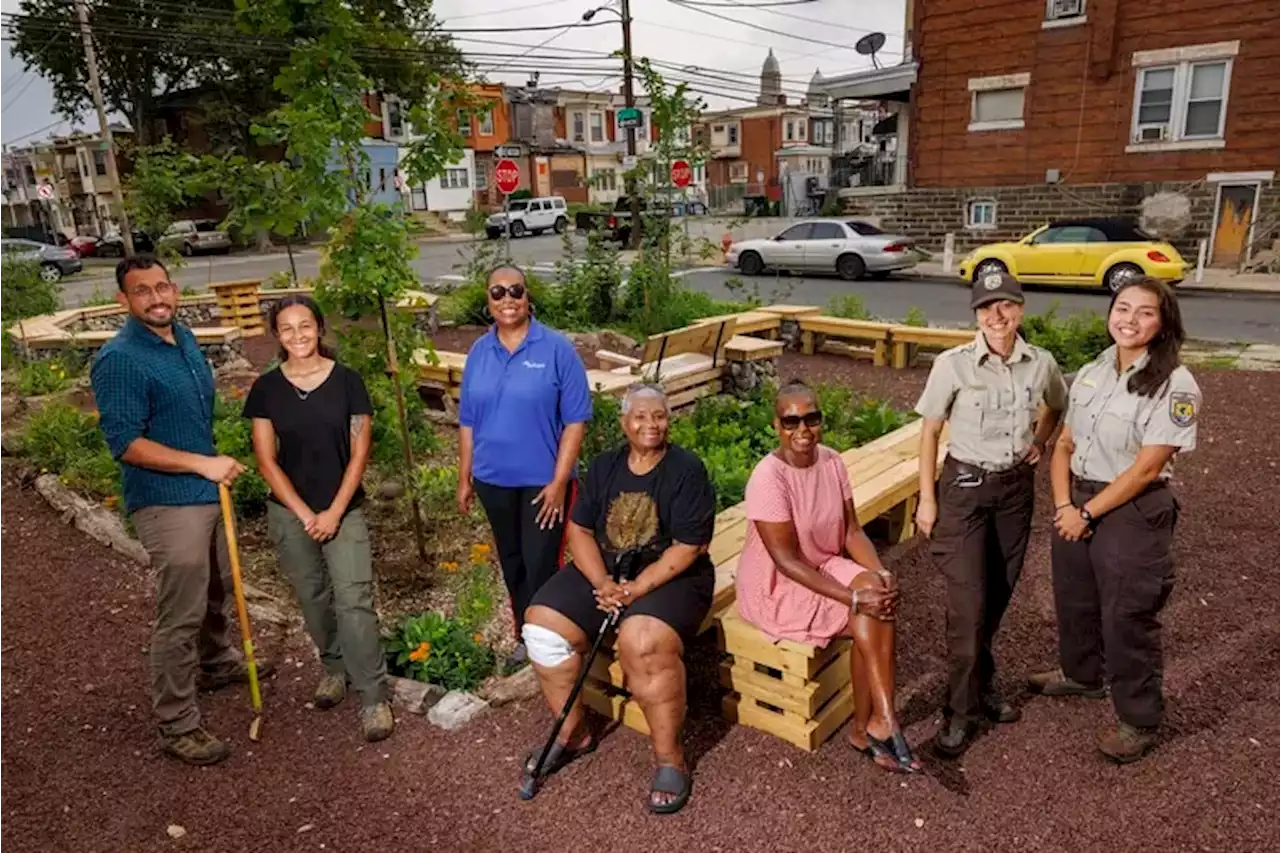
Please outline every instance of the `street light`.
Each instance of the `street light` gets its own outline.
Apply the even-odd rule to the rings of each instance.
[[[619,11],[611,5],[604,5],[599,7],[585,11],[582,16],[582,21],[587,22],[591,21],[598,12],[605,11],[610,11],[618,15],[620,19],[625,20],[623,13]]]

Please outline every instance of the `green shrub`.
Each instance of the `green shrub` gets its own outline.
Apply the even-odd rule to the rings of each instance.
[[[846,294],[831,298],[826,313],[832,316],[848,319],[859,320],[875,320],[874,316],[868,311],[862,298],[856,294]]]
[[[908,311],[903,321],[903,325],[917,327],[927,327],[929,324],[923,310],[916,306],[911,306]]]
[[[0,269],[0,314],[6,326],[20,319],[53,313],[59,310],[61,305],[61,285],[57,282],[46,282],[41,279],[39,264],[27,261],[4,260]]]
[[[586,468],[599,455],[620,445],[626,439],[620,424],[621,400],[615,395],[593,392],[593,413],[580,452],[580,469],[585,473]]]
[[[462,625],[473,631],[481,631],[493,615],[497,598],[497,583],[493,567],[489,560],[490,546],[483,544],[472,545],[468,570],[458,574],[458,580],[453,586],[454,616]]]
[[[59,392],[71,387],[78,372],[76,365],[67,363],[70,359],[55,358],[46,360],[35,360],[24,363],[20,369],[18,381],[20,394],[25,397],[37,396]]]
[[[622,282],[622,270],[618,257],[618,250],[599,233],[593,232],[588,234],[585,252],[579,253],[571,242],[569,232],[562,234],[564,258],[556,264],[556,321],[564,328],[573,329],[606,326],[613,320]]]
[[[96,499],[114,503],[120,494],[120,473],[99,428],[96,413],[87,413],[66,403],[50,403],[40,408],[30,416],[20,436],[21,447],[32,463],[40,470],[57,474],[64,484],[76,491]]]
[[[449,690],[468,690],[476,687],[494,671],[496,657],[475,628],[459,619],[447,617],[438,612],[432,611],[406,618],[386,644],[390,668],[393,674],[438,685]]]
[[[241,400],[220,395],[215,398],[213,431],[215,446],[219,453],[234,457],[246,467],[246,471],[237,478],[231,490],[233,500],[238,511],[246,516],[255,516],[264,513],[270,492],[265,480],[259,471],[253,449],[251,420],[243,417]]]
[[[1028,341],[1047,350],[1053,355],[1062,371],[1068,373],[1075,371],[1096,358],[1110,343],[1105,316],[1094,313],[1077,313],[1060,320],[1057,315],[1058,303],[1054,302],[1044,314],[1024,316],[1022,327]]]
[[[456,491],[458,483],[458,473],[455,465],[420,464],[417,468],[409,485],[417,499],[426,519],[456,517]],[[472,516],[477,519],[483,517],[478,501],[473,501]]]

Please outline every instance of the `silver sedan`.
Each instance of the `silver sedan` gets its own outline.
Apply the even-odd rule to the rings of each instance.
[[[768,269],[778,270],[835,273],[845,280],[856,280],[866,276],[885,277],[892,272],[912,268],[921,260],[912,240],[901,235],[887,234],[869,223],[856,220],[818,219],[803,221],[787,228],[773,238],[748,240],[731,244],[725,261],[747,275],[756,275]]]

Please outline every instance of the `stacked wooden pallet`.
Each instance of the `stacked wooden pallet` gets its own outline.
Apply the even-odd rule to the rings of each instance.
[[[226,326],[239,328],[246,337],[266,334],[266,326],[260,300],[260,280],[247,280],[216,283],[209,285],[215,296],[219,319]]]

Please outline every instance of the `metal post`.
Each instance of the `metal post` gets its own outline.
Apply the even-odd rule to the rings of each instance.
[[[1207,251],[1207,240],[1203,238],[1199,240],[1198,249],[1198,256],[1195,277],[1196,283],[1202,283],[1206,259]]]
[[[955,233],[949,232],[945,235],[944,242],[943,265],[943,272],[947,274],[951,274],[953,270],[955,245]]]
[[[98,116],[102,141],[105,148],[108,178],[111,186],[113,198],[119,212],[121,233],[125,255],[133,255],[135,251],[129,219],[126,211],[116,162],[113,136],[109,124],[102,94],[95,51],[89,24],[87,6],[84,0],[75,0],[86,58],[89,86]]]
[[[639,248],[641,232],[640,200],[637,191],[637,183],[634,177],[636,149],[636,131],[634,127],[627,127],[627,154],[632,159],[633,167],[627,171],[627,189],[631,205],[631,226],[629,234],[630,249]],[[630,0],[621,0],[621,17],[623,41],[624,98],[626,107],[630,109],[635,107],[635,101],[633,77],[633,58],[632,53]]]

